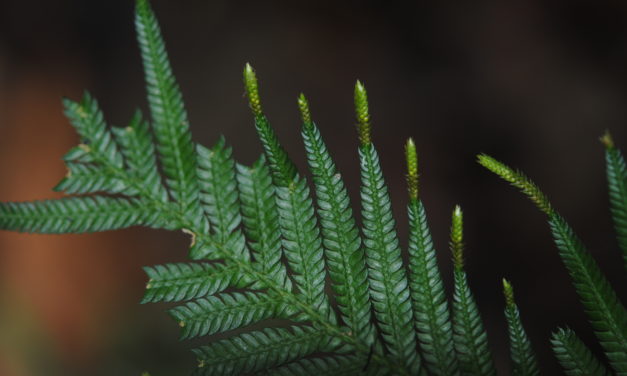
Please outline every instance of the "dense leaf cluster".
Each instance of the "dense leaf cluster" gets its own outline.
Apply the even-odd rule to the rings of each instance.
[[[411,138],[406,145],[409,241],[405,263],[391,208],[391,200],[371,135],[372,125],[365,87],[358,81],[354,93],[359,146],[361,227],[357,223],[344,183],[312,118],[306,98],[302,95],[297,99],[302,116],[302,136],[313,185],[296,169],[264,114],[255,73],[248,64],[244,71],[244,80],[256,127],[264,152],[251,167],[235,162],[224,138],[209,148],[193,143],[181,94],[173,76],[157,20],[146,0],[136,0],[136,27],[145,73],[151,118],[149,123],[137,112],[126,128],[108,127],[96,101],[87,93],[80,102],[64,101],[65,112],[83,142],[63,157],[69,172],[55,188],[73,196],[57,200],[0,204],[0,229],[44,233],[68,233],[102,231],[137,226],[183,231],[192,237],[188,261],[144,268],[149,279],[143,302],[176,302],[169,313],[180,325],[182,339],[223,333],[222,337],[193,350],[198,360],[197,375],[496,375],[484,327],[464,270],[462,210],[458,207],[453,210],[450,247],[454,262],[454,294],[450,302],[445,293],[424,206],[420,199],[416,148]],[[489,157],[481,154],[479,162],[526,193],[548,217],[555,242],[613,372],[627,376],[627,315],[624,307],[582,243],[532,180]],[[627,171],[623,158],[608,135],[604,136],[612,212],[621,248],[627,261]],[[568,375],[607,375],[611,373],[586,347],[570,329],[558,329],[550,339],[556,356]],[[537,375],[539,369],[515,304],[512,285],[504,279],[505,317],[508,325],[513,375]]]

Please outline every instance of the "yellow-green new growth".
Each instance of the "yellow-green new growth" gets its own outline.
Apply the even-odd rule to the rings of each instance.
[[[302,119],[304,124],[309,124],[312,122],[310,113],[308,101],[307,100],[303,93],[301,93],[298,98],[298,104]]]
[[[600,140],[607,150],[608,149],[613,149],[614,147],[614,142],[609,130],[606,130],[602,137],[601,135],[601,137]]]
[[[357,123],[357,128],[359,137],[360,145],[365,146],[371,144],[371,129],[370,118],[367,95],[365,88],[362,83],[358,80],[355,85],[354,98],[355,107]]]
[[[416,147],[414,142],[412,138],[408,138],[405,147],[405,151],[407,167],[407,179],[409,198],[412,200],[417,200],[419,196],[418,164]]]
[[[507,307],[511,307],[515,306],[515,302],[514,295],[513,287],[509,281],[507,279],[503,278],[503,290]]]
[[[453,211],[452,218],[451,232],[450,237],[451,237],[450,246],[453,257],[454,265],[456,270],[462,270],[463,268],[463,213],[459,205],[456,205]]]
[[[500,176],[500,177],[519,189],[533,201],[539,209],[548,215],[554,214],[554,211],[550,203],[546,197],[532,181],[522,173],[513,169],[485,154],[480,154],[478,157],[478,162],[489,170]]]
[[[252,111],[255,117],[263,116],[263,113],[260,100],[258,88],[258,83],[256,75],[251,65],[247,63],[244,70],[243,75],[246,92],[249,102]]]

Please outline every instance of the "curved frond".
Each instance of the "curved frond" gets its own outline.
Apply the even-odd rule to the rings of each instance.
[[[159,212],[134,199],[127,199],[96,196],[87,196],[28,202],[16,202],[0,203],[0,229],[23,232],[51,233],[80,233],[102,231],[125,228],[139,225],[160,227],[163,223]]]
[[[627,270],[627,168],[622,153],[615,147],[612,139],[609,133],[606,133],[602,139],[606,148],[605,152],[606,168],[607,177],[610,201],[610,206],[619,245],[622,251],[625,267]]]
[[[238,269],[217,263],[212,264],[206,263],[176,263],[144,267],[144,270],[149,278],[142,303],[155,302],[171,302],[189,300],[214,294],[232,287],[242,288],[246,285]]]
[[[171,309],[170,313],[179,324],[181,328],[181,338],[183,339],[223,332],[252,324],[268,318],[280,316],[283,302],[279,297],[258,293],[248,292],[244,293],[226,293],[195,300]]]
[[[290,329],[278,328],[269,328],[254,332],[241,334],[225,340],[218,341],[194,350],[199,362],[199,366],[193,375],[200,376],[239,375],[259,371],[278,366],[328,348],[329,340],[322,332],[310,327],[291,327]]]
[[[166,177],[166,181],[170,194],[178,204],[180,213],[191,223],[198,225],[204,220],[199,202],[199,188],[196,176],[196,156],[186,112],[181,93],[172,72],[159,26],[147,0],[137,0],[135,24],[145,73],[148,101],[152,118],[152,122],[161,164]]]
[[[318,209],[326,258],[333,289],[336,294],[336,298],[343,320],[353,333],[367,344],[371,344],[373,340],[374,329],[371,323],[371,305],[369,297],[366,265],[360,237],[350,205],[349,198],[344,184],[330,155],[317,127],[311,120],[306,100],[302,94],[299,101],[304,120],[302,133],[310,169],[313,175]]]
[[[510,352],[512,363],[512,374],[515,376],[538,376],[539,372],[536,358],[531,346],[531,344],[521,322],[519,310],[515,303],[514,298],[513,289],[510,283],[504,279],[503,284],[506,301],[505,315],[508,328],[510,344]]]
[[[571,329],[567,328],[560,328],[552,334],[551,342],[554,353],[567,376],[610,376],[610,373],[603,365],[590,351]]]

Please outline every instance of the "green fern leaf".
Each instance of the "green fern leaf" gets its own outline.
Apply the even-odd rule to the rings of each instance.
[[[166,203],[168,199],[167,191],[163,185],[160,175],[157,168],[156,153],[152,136],[147,122],[142,120],[142,116],[140,111],[136,111],[131,121],[127,127],[113,127],[112,130],[118,144],[125,158],[129,175],[136,180],[138,184],[145,188],[143,193],[143,198]]]
[[[121,152],[120,152],[110,131],[107,127],[102,114],[95,99],[93,99],[89,93],[85,93],[80,103],[72,101],[68,99],[64,99],[65,114],[78,133],[83,139],[83,144],[101,160],[106,161],[114,167],[119,169],[123,168],[124,160]]]
[[[454,340],[462,374],[471,376],[480,375],[492,376],[496,375],[494,364],[488,345],[487,334],[484,328],[477,305],[468,284],[467,276],[463,264],[463,215],[460,207],[456,206],[452,216],[451,239],[450,245],[454,262],[454,283],[453,312],[453,322]]]
[[[594,260],[585,247],[562,217],[554,213],[549,220],[555,242],[561,257],[572,279],[577,292],[597,337],[612,367],[620,375],[627,375],[627,312]]]
[[[212,264],[206,263],[174,263],[143,268],[149,278],[142,303],[155,302],[172,302],[188,300],[211,295],[233,287],[242,288],[247,285],[236,268],[217,263]]]
[[[235,174],[235,163],[231,156],[231,149],[226,147],[222,138],[211,150],[199,145],[197,146],[198,160],[198,169],[197,174],[201,192],[201,200],[203,204],[205,213],[211,223],[216,240],[221,243],[232,253],[243,260],[248,260],[250,256],[246,248],[244,235],[239,228],[241,222],[240,205],[237,188],[237,182]]]
[[[189,128],[187,116],[180,91],[171,70],[162,36],[154,14],[147,0],[137,0],[135,24],[147,83],[148,98],[161,164],[166,177],[166,181],[170,194],[178,204],[179,212],[185,219],[184,227],[201,227],[204,219],[199,201],[199,188],[196,176],[196,155]]]
[[[503,279],[504,294],[506,299],[505,315],[508,327],[512,365],[512,374],[515,376],[534,376],[539,375],[537,361],[529,340],[521,322],[519,310],[514,301],[513,289],[511,285],[507,280]]]
[[[67,162],[68,172],[66,176],[52,189],[56,191],[63,191],[68,194],[80,194],[100,192],[104,192],[112,194],[123,194],[129,196],[137,195],[138,191],[130,186],[123,180],[119,178],[115,172],[90,164]]]
[[[602,138],[602,140],[606,148],[605,152],[606,168],[610,201],[610,206],[619,245],[622,251],[625,267],[627,270],[627,168],[623,157],[619,149],[616,148],[612,139],[608,131]]]
[[[13,231],[55,234],[66,233],[82,233],[120,229],[140,225],[158,227],[162,225],[159,212],[135,200],[97,196],[90,196],[86,197],[73,197],[60,199],[17,203],[13,202],[0,203],[0,229]]]
[[[361,193],[364,247],[368,269],[368,278],[374,313],[387,349],[396,363],[402,366],[411,373],[417,373],[420,368],[420,359],[416,350],[416,338],[413,326],[412,306],[406,273],[402,261],[400,248],[391,209],[391,203],[380,165],[378,155],[372,143],[363,144],[364,140],[370,140],[370,131],[369,114],[362,113],[367,107],[366,92],[358,81],[355,90],[355,98],[360,139],[362,143],[359,148],[361,179]]]
[[[364,369],[364,359],[354,356],[326,356],[328,357],[305,359],[289,363],[283,366],[269,370],[260,374],[266,376],[342,376],[373,375],[380,375],[385,374],[382,370],[373,368]]]
[[[181,339],[184,339],[227,331],[249,325],[271,317],[280,317],[284,310],[282,306],[283,302],[278,298],[263,294],[248,292],[244,293],[223,293],[219,295],[195,300],[171,309],[170,313],[181,327]]]
[[[608,376],[612,375],[608,371],[602,364],[581,341],[571,329],[567,328],[564,329],[560,328],[552,334],[551,343],[555,354],[567,376]]]
[[[255,265],[259,271],[269,276],[287,290],[291,290],[291,282],[287,276],[285,265],[281,261],[282,254],[281,237],[278,209],[276,203],[275,192],[270,173],[263,156],[249,168],[242,165],[237,165],[237,177],[240,196],[244,230],[255,259]]]
[[[406,145],[406,155],[408,163],[408,181],[410,200],[408,207],[409,225],[409,284],[411,292],[413,311],[417,335],[426,365],[432,375],[454,375],[459,374],[458,361],[455,353],[450,315],[442,281],[438,267],[436,255],[426,217],[426,212],[422,203],[418,198],[418,177],[416,147],[410,138]]]
[[[327,263],[338,305],[342,315],[342,319],[355,335],[367,344],[372,344],[374,331],[371,322],[371,304],[369,298],[367,278],[367,271],[359,233],[355,223],[346,189],[318,129],[311,120],[308,105],[305,97],[301,94],[299,104],[303,118],[303,126],[302,133],[310,169],[313,176],[318,208],[317,212],[320,220]]]
[[[198,376],[239,375],[263,370],[281,365],[304,357],[322,349],[332,350],[329,346],[330,341],[321,331],[308,327],[291,327],[290,329],[278,328],[268,328],[258,331],[243,334],[224,340],[218,341],[194,350],[200,364],[194,375]]]

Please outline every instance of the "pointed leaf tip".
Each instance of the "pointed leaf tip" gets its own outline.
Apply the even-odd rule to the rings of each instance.
[[[355,107],[357,123],[358,133],[361,147],[371,144],[371,129],[370,118],[367,95],[365,88],[361,82],[357,80],[355,85],[354,98]]]
[[[507,279],[503,278],[503,290],[507,306],[510,307],[515,305],[513,287],[509,281]]]
[[[600,138],[600,140],[607,150],[608,149],[613,149],[614,147],[614,142],[610,132],[608,131],[610,130],[606,130],[604,134]]]
[[[457,270],[463,270],[463,213],[460,206],[456,205],[453,211],[452,217],[451,232],[451,241],[450,246],[453,257],[455,268]]]
[[[310,111],[308,102],[306,98],[303,93],[301,93],[298,98],[298,104],[302,119],[303,123],[308,124],[312,122],[311,119]]]
[[[255,117],[258,117],[263,115],[259,94],[258,87],[258,81],[254,70],[250,64],[246,63],[243,74],[244,81],[246,92],[249,102],[250,107]]]
[[[405,150],[407,169],[407,179],[409,198],[412,200],[417,200],[419,195],[419,183],[418,168],[417,153],[415,144],[412,138],[408,138],[405,146]]]

